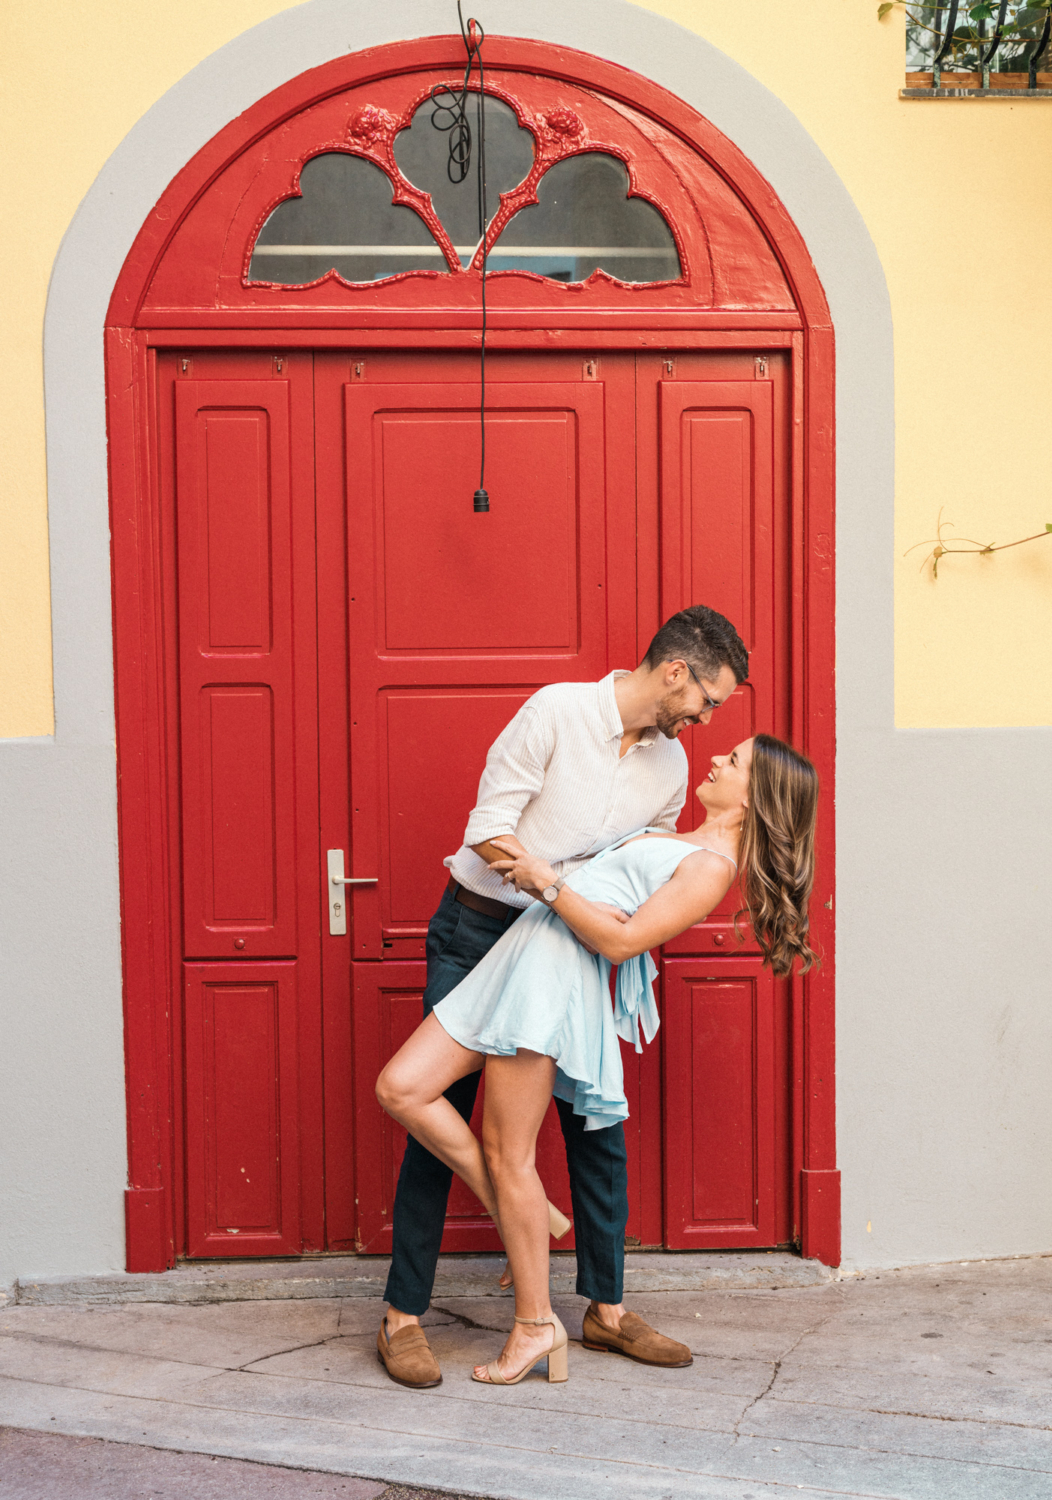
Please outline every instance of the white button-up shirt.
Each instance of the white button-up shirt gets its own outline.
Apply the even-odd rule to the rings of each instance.
[[[526,850],[549,861],[558,875],[565,877],[624,835],[648,825],[673,830],[686,797],[688,770],[684,748],[650,726],[622,757],[619,746],[624,729],[615,698],[614,680],[629,673],[615,670],[597,683],[557,683],[543,687],[526,702],[492,745],[480,783],[478,803],[470,815],[462,848],[444,862],[458,882],[474,892],[523,908],[532,904],[532,898],[508,885],[469,846],[513,833]]]

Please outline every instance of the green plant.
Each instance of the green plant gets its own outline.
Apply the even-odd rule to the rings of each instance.
[[[951,522],[944,522],[940,509],[937,525],[937,536],[918,543],[908,549],[904,556],[922,546],[930,546],[933,550],[922,560],[921,569],[930,564],[933,579],[937,579],[939,562],[945,555],[953,553],[974,553],[985,555],[1041,539],[1052,533],[1052,523],[1046,523],[1044,531],[1007,543],[983,543],[964,537],[953,538],[948,546],[943,537],[944,528],[953,526]]]
[[[1000,42],[991,66],[1002,72],[1026,70],[1052,7],[1052,0],[1012,0],[1006,8]],[[961,4],[950,47],[942,62],[944,70],[954,72],[972,72],[981,70],[983,54],[988,51],[995,37],[1000,8],[997,0],[977,0],[977,4]],[[931,68],[936,51],[941,47],[949,8],[947,3],[938,4],[916,3],[912,0],[883,0],[876,11],[880,21],[893,11],[901,9],[907,17],[907,71],[923,71]],[[988,22],[993,24],[994,30],[988,33]]]

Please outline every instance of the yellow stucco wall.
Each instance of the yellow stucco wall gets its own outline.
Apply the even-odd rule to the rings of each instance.
[[[179,5],[144,5],[138,0],[5,0],[0,10],[0,136],[4,141],[5,189],[14,214],[0,243],[0,277],[4,286],[5,357],[0,363],[0,736],[40,735],[53,732],[42,354],[42,329],[49,276],[64,232],[100,168],[132,126],[161,95],[200,60],[249,27],[286,8],[285,0],[180,0]]]
[[[727,52],[787,102],[839,172],[869,227],[888,276],[895,324],[897,396],[896,682],[898,723],[906,727],[1052,724],[1052,537],[993,557],[948,557],[936,584],[906,547],[933,535],[940,508],[964,535],[1004,542],[1040,530],[1052,518],[1046,414],[1052,397],[1052,369],[1043,351],[1052,297],[1047,270],[1052,214],[1045,178],[1052,151],[1052,101],[912,103],[898,100],[905,61],[901,17],[877,24],[875,0],[754,0],[748,7],[719,0],[651,0],[650,8],[700,33]],[[136,0],[7,0],[0,23],[8,200],[18,206],[18,232],[5,235],[0,250],[7,322],[0,429],[0,736],[49,733],[52,727],[41,335],[48,276],[65,227],[107,156],[151,103],[194,64],[246,28],[285,8],[281,0],[185,0],[177,7],[145,7]],[[452,0],[435,0],[436,27],[452,13]]]

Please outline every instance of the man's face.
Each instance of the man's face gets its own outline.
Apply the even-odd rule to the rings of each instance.
[[[699,723],[708,724],[714,711],[734,690],[736,682],[732,669],[725,664],[714,679],[699,671],[697,681],[686,663],[681,661],[666,664],[671,679],[664,696],[659,702],[655,721],[658,729],[666,738],[676,739],[683,730]]]

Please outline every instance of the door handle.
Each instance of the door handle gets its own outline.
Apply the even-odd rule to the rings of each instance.
[[[340,849],[328,849],[327,854],[327,880],[329,927],[329,935],[345,935],[347,931],[346,908],[342,887],[349,885],[374,885],[379,883],[379,877],[348,877],[344,875],[344,851]]]

